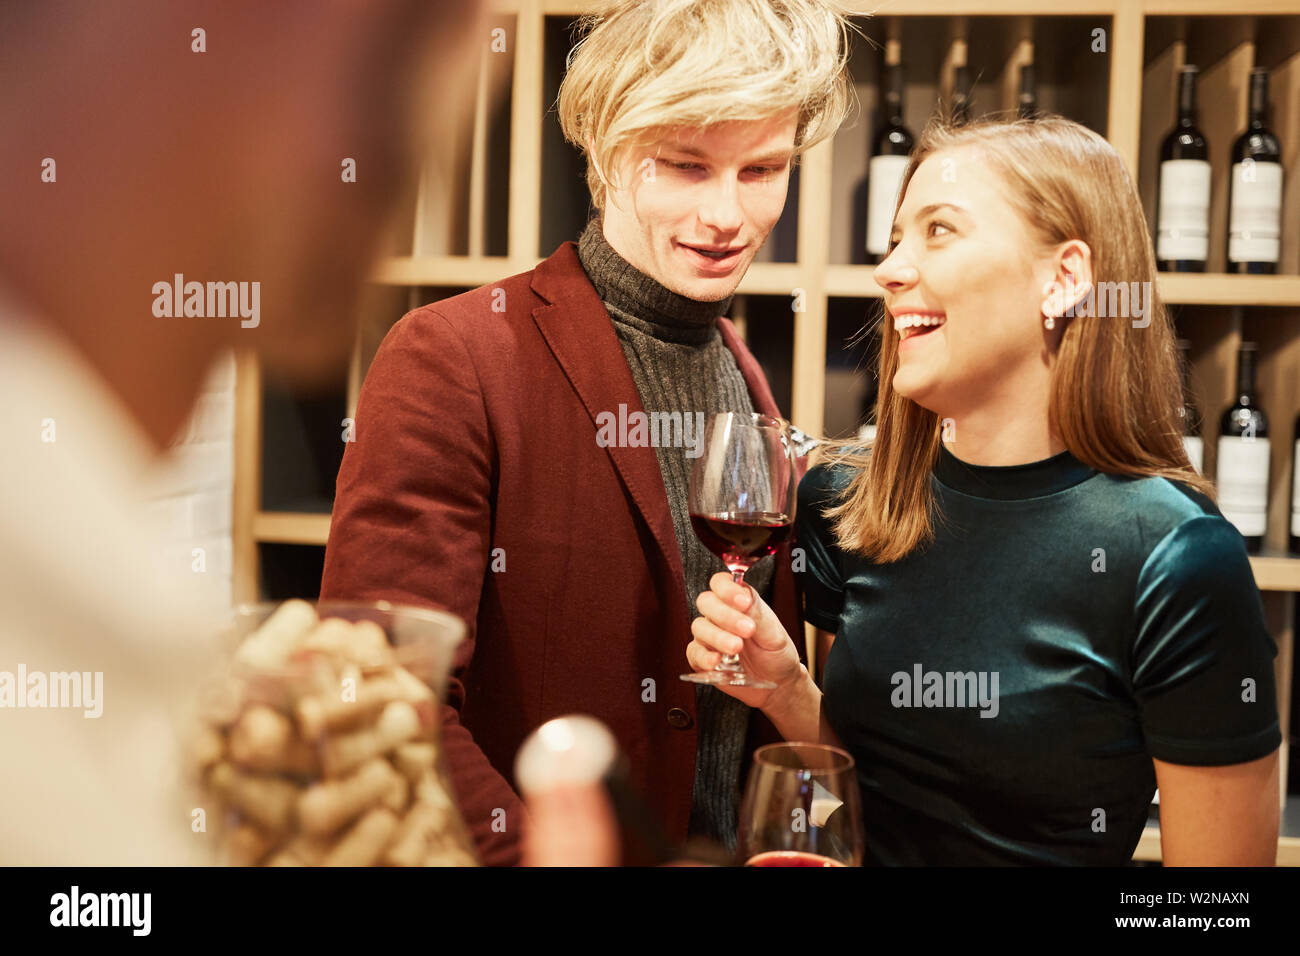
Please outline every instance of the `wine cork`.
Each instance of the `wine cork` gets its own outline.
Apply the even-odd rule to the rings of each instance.
[[[403,819],[385,856],[385,862],[394,866],[421,866],[428,853],[429,835],[434,832],[441,819],[441,813],[438,808],[421,801],[416,801]]]
[[[394,773],[389,788],[381,799],[382,804],[397,813],[403,813],[406,809],[411,793],[411,786],[406,777],[399,773]]]
[[[377,808],[370,811],[348,830],[322,861],[322,866],[370,866],[377,862],[383,854],[398,827],[398,818],[393,812],[385,808]]]
[[[454,802],[440,781],[432,770],[427,770],[416,786],[416,799],[447,810],[455,809]]]
[[[415,788],[416,800],[436,807],[442,816],[431,836],[430,852],[442,845],[450,851],[455,850],[466,862],[430,864],[424,865],[478,865],[471,856],[466,856],[466,849],[475,845],[474,838],[467,828],[449,792],[434,771],[427,771]]]
[[[421,725],[427,728],[432,726],[437,716],[435,695],[428,685],[403,667],[396,667],[393,672],[393,677],[402,688],[402,699],[412,704],[415,708],[420,720]]]
[[[274,842],[270,836],[249,823],[243,823],[234,828],[228,835],[225,841],[225,855],[233,866],[255,866],[272,849]]]
[[[256,776],[239,771],[228,762],[222,762],[212,769],[209,780],[216,792],[252,821],[273,832],[281,832],[290,824],[299,791],[292,783],[277,778]]]
[[[284,847],[284,851],[292,855],[301,865],[318,866],[331,848],[331,843],[324,839],[311,836],[307,834],[299,834]]]
[[[392,758],[394,765],[411,783],[418,783],[424,776],[426,772],[433,769],[436,759],[436,750],[434,744],[427,742],[414,742],[399,745],[393,750]]]
[[[327,776],[335,776],[344,773],[372,758],[383,754],[420,733],[421,723],[413,705],[405,701],[393,701],[385,706],[378,720],[373,727],[326,739],[322,749],[322,762]]]
[[[198,712],[200,717],[208,723],[216,727],[226,727],[234,723],[242,713],[244,684],[231,677],[225,677],[207,684],[199,690]]]
[[[295,712],[302,735],[309,740],[316,740],[327,731],[354,726],[378,713],[389,703],[403,699],[403,688],[393,677],[364,679],[351,686],[352,693],[345,696],[344,691],[349,688],[340,682],[334,691],[302,698],[296,705]]]
[[[423,862],[424,867],[476,867],[479,863],[468,853],[455,845],[449,845],[437,849],[430,852]]]
[[[434,694],[430,687],[404,667],[396,667],[393,671],[393,677],[403,689],[402,699],[412,703],[433,702]]]
[[[288,748],[293,737],[293,729],[288,719],[276,711],[264,705],[256,705],[246,710],[232,729],[230,739],[230,753],[236,763],[262,770],[277,761]]]
[[[394,651],[383,628],[376,621],[362,620],[354,623],[352,627],[353,653],[357,655],[357,659],[371,666],[387,667],[392,665],[395,661]]]
[[[246,769],[283,772],[301,775],[314,775],[320,772],[320,762],[316,748],[296,736],[291,720],[267,706],[259,705],[249,709],[235,725],[230,738],[230,754],[235,763]]]
[[[206,726],[199,728],[192,737],[187,751],[192,774],[200,780],[207,771],[221,761],[225,751],[225,740],[222,734],[214,728]]]
[[[350,660],[353,650],[353,625],[348,621],[338,618],[328,618],[320,622],[302,641],[300,646],[302,650],[314,652]]]
[[[295,599],[282,603],[259,628],[241,643],[234,656],[237,665],[255,669],[274,669],[285,665],[298,642],[317,626],[318,620],[315,609],[307,601]]]
[[[396,773],[388,763],[379,757],[365,764],[350,776],[339,780],[314,784],[298,798],[298,815],[304,832],[316,836],[327,835],[383,798],[389,791]]]

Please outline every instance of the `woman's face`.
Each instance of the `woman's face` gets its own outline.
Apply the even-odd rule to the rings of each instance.
[[[874,271],[897,334],[898,364],[892,385],[900,394],[943,417],[956,417],[977,407],[1045,402],[1049,356],[1043,324],[1044,287],[1056,272],[1050,255],[1039,255],[1026,227],[1006,197],[1001,180],[971,147],[932,154],[921,163],[910,180],[893,228],[890,252]]]

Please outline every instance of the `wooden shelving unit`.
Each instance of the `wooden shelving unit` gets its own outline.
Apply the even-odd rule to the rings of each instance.
[[[1134,172],[1151,220],[1159,140],[1173,123],[1176,70],[1187,61],[1200,65],[1201,125],[1210,141],[1214,180],[1210,274],[1160,276],[1158,288],[1190,346],[1193,391],[1208,421],[1231,400],[1237,345],[1247,338],[1260,345],[1260,389],[1275,433],[1269,521],[1264,554],[1251,560],[1278,646],[1277,674],[1284,722],[1289,714],[1300,558],[1285,555],[1290,481],[1290,428],[1300,407],[1300,7],[1295,0],[1072,0],[1067,8],[1040,0],[910,0],[871,18],[875,2],[847,4],[876,47],[898,38],[908,70],[905,120],[916,131],[951,86],[952,66],[962,56],[973,70],[975,114],[1013,108],[1017,67],[1037,56],[1040,107],[1075,118],[1106,136]],[[562,0],[494,0],[491,27],[504,31],[506,51],[484,54],[471,124],[442,149],[456,153],[453,190],[430,170],[407,201],[360,315],[354,359],[333,405],[295,404],[261,376],[255,358],[245,354],[238,360],[234,514],[234,585],[236,601],[289,595],[264,593],[263,553],[322,548],[328,535],[333,476],[341,451],[319,454],[319,444],[282,442],[283,422],[296,414],[326,416],[318,431],[342,430],[375,350],[389,327],[408,309],[530,269],[564,239],[576,239],[587,212],[581,160],[561,139],[552,109],[574,18],[596,5]],[[861,110],[836,137],[806,154],[792,179],[786,214],[739,288],[733,312],[793,421],[808,432],[834,431],[847,375],[832,367],[844,315],[860,326],[872,317],[881,296],[855,233],[870,132],[876,122],[878,53],[859,37],[850,67]],[[1229,145],[1246,123],[1246,78],[1255,64],[1269,68],[1273,128],[1282,141],[1286,174],[1282,262],[1277,277],[1222,275]],[[1300,799],[1291,798],[1278,861],[1300,866]],[[1158,829],[1150,827],[1134,859],[1159,859]],[[275,470],[263,471],[264,442],[274,449]],[[269,482],[291,460],[297,478]],[[1207,472],[1213,474],[1213,442],[1206,442]],[[802,312],[790,309],[795,290],[801,290]],[[1095,51],[1097,30],[1103,31],[1105,52]]]

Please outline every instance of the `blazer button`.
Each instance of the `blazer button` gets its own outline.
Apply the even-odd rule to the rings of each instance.
[[[693,726],[694,721],[690,714],[682,708],[674,707],[668,711],[667,718],[669,724],[676,729],[685,730]]]

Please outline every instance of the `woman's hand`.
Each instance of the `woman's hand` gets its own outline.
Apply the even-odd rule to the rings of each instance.
[[[795,683],[805,673],[796,646],[775,614],[750,586],[734,582],[729,573],[719,572],[710,579],[710,590],[699,594],[696,604],[702,616],[695,618],[690,626],[694,640],[687,647],[687,661],[696,672],[714,670],[724,653],[739,653],[742,669],[753,677],[767,679],[779,685],[777,689],[759,689],[721,684],[715,686],[752,707],[763,709],[785,688]]]

